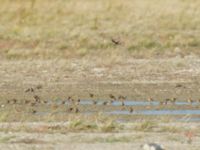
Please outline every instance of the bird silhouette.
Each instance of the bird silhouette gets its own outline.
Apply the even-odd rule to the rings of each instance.
[[[114,43],[116,45],[118,45],[122,43],[118,40],[113,38],[111,38],[112,43]]]
[[[94,94],[90,93],[89,93],[90,98],[93,98],[94,96]]]
[[[109,96],[111,99],[116,100],[116,97],[114,95],[110,94],[109,95]]]

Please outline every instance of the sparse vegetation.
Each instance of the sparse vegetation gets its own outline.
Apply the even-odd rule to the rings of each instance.
[[[154,130],[157,126],[158,128],[158,122],[153,121],[155,122],[151,121],[143,121],[145,122],[137,123],[139,124],[135,126],[134,129],[138,131],[145,131],[143,132],[153,131],[153,128]]]
[[[79,149],[116,149],[124,149],[128,150],[141,149],[141,145],[147,142],[157,143],[164,146],[168,149],[179,149],[200,150],[199,124],[191,121],[199,121],[200,96],[199,92],[200,86],[200,63],[199,58],[200,50],[200,2],[196,0],[133,0],[7,0],[0,0],[0,75],[1,79],[0,86],[0,149],[14,149],[18,150],[35,149]]]
[[[133,1],[125,0],[103,0],[99,1],[87,0],[58,0],[54,1],[50,0],[16,0],[14,1],[0,0],[0,19],[1,23],[0,30],[0,54],[1,58],[10,59],[53,58],[60,58],[79,57],[90,56],[94,54],[104,55],[108,56],[112,53],[112,57],[120,57],[122,53],[125,57],[131,55],[136,57],[165,56],[186,55],[192,53],[199,54],[200,43],[199,38],[200,11],[199,8],[200,2],[195,0],[190,1],[174,0],[163,1],[157,0],[150,1],[146,0],[139,0]],[[120,43],[118,46],[111,42],[111,38],[119,39]]]

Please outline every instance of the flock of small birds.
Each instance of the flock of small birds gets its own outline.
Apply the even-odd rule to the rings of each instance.
[[[43,100],[37,95],[34,93],[38,90],[40,90],[43,88],[42,85],[37,85],[37,86],[33,88],[34,87],[29,88],[24,91],[26,93],[32,93],[33,96],[32,99],[22,101],[24,102],[22,103],[28,105],[32,106],[36,106],[39,104],[48,104],[48,102],[47,100]],[[127,97],[122,95],[116,96],[112,94],[109,94],[108,96],[110,100],[106,101],[103,102],[102,105],[112,105],[114,101],[118,101],[122,103],[121,104],[123,110],[126,109],[131,113],[135,112],[133,111],[135,110],[131,107],[126,107],[125,102],[127,99]],[[69,96],[66,100],[61,101],[61,105],[68,104],[72,104],[68,106],[71,106],[65,111],[70,112],[79,113],[80,111],[78,107],[81,101],[81,99],[75,99],[71,97],[73,96]],[[170,99],[168,98],[164,100],[159,102],[160,106],[161,105],[175,104],[177,100],[176,98],[172,98]],[[94,100],[95,96],[93,93],[89,93],[89,97],[92,99],[92,103],[93,105],[97,105],[98,104],[98,100]],[[18,102],[18,100],[14,98],[13,99],[7,100],[7,104],[17,104]],[[192,105],[194,102],[198,102],[200,105],[200,99],[197,101],[195,101],[190,98],[186,101],[189,102],[187,103]],[[148,101],[150,105],[155,101],[152,97],[150,97],[146,100]],[[57,104],[52,104],[52,109],[56,109],[60,106]],[[37,112],[34,108],[32,111],[33,115],[34,114]]]

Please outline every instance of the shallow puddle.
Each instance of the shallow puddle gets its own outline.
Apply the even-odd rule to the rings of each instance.
[[[134,110],[134,107],[132,107],[133,109],[131,113],[129,110],[119,110],[118,111],[119,107],[117,107],[112,110],[108,109],[106,110],[92,109],[87,109],[92,106],[86,106],[89,105],[94,105],[94,101],[97,106],[104,105],[110,105],[114,107],[117,106],[121,106],[123,101],[114,101],[112,103],[108,103],[111,101],[107,100],[95,100],[97,101],[89,100],[80,100],[79,105],[85,105],[87,108],[86,110],[80,109],[79,113],[86,115],[92,115],[96,113],[101,112],[104,114],[109,115],[127,115],[132,116],[136,115],[153,116],[162,116],[160,115],[167,116],[167,115],[174,116],[178,115],[182,116],[186,116],[188,115],[192,116],[186,119],[181,117],[180,120],[178,117],[177,121],[199,122],[200,118],[199,118],[194,115],[200,115],[200,110],[192,108],[185,107],[183,107],[187,109],[182,109],[178,106],[177,109],[151,109],[145,109],[145,107],[141,110]],[[137,101],[125,100],[123,103],[125,106],[135,106],[136,109],[137,107],[138,106],[159,106],[161,102],[156,101],[152,102],[144,101]],[[39,115],[43,116],[51,114],[51,115],[55,114],[56,115],[70,113],[75,113],[74,110],[70,112],[66,111],[60,111],[50,112],[52,111],[41,112],[39,111],[34,114]],[[63,105],[63,101],[65,105],[75,105],[73,104],[77,102],[72,102],[65,100],[66,101],[60,100],[50,100],[52,101],[48,101],[47,105],[52,104],[59,104]],[[173,105],[181,106],[186,105],[191,106],[191,104],[187,102],[177,102],[173,104],[172,103],[168,105],[175,106]],[[192,103],[195,106],[200,104],[198,103]]]
[[[129,106],[146,106],[151,105],[156,106],[160,105],[160,102],[156,101],[152,102],[142,101],[138,101],[127,100],[123,101],[124,103],[124,105]],[[103,105],[104,102],[106,102],[111,105],[116,106],[120,106],[122,105],[122,101],[113,101],[111,104],[110,101],[106,100],[102,101],[104,100],[97,100],[96,103],[96,105]],[[94,105],[94,101],[92,100],[81,100],[79,104],[82,105]],[[187,102],[176,102],[172,105],[196,105],[200,104],[200,103],[194,102],[191,104]],[[56,101],[57,104],[61,104],[63,102],[59,100]],[[65,104],[71,104],[71,102],[67,101],[65,101]],[[49,103],[53,103],[51,102],[53,101],[49,102]],[[173,103],[169,103],[169,105],[171,104]]]
[[[135,114],[140,115],[200,115],[200,110],[143,110],[133,111],[131,114],[129,111],[125,110],[113,110],[115,111],[106,112],[107,114],[120,115],[137,115]]]

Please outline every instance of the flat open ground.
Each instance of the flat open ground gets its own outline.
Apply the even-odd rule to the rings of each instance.
[[[19,60],[1,61],[0,68],[1,68],[0,73],[1,79],[0,90],[1,88],[0,95],[1,99],[14,98],[25,98],[30,95],[24,92],[28,88],[34,88],[38,85],[42,85],[42,89],[37,91],[40,96],[47,99],[66,98],[69,96],[75,96],[75,98],[89,98],[89,93],[93,93],[97,99],[108,98],[109,94],[117,95],[121,94],[132,100],[146,100],[151,97],[157,100],[161,100],[174,97],[181,101],[185,101],[190,98],[197,101],[200,97],[200,85],[199,80],[200,76],[200,60],[194,56],[189,56],[185,58],[146,59],[131,59],[114,61],[112,62],[100,59],[83,59],[61,60],[33,60],[35,61]]]
[[[78,150],[93,149],[97,150],[104,149],[108,150],[113,148],[119,150],[123,148],[129,150],[141,150],[140,146],[144,143],[153,141],[164,145],[166,149],[199,150],[200,145],[199,124],[193,123],[171,123],[159,124],[151,126],[145,131],[137,131],[136,127],[142,126],[138,123],[134,124],[125,124],[123,130],[119,130],[114,132],[106,133],[90,131],[84,132],[79,131],[79,133],[73,132],[68,132],[67,129],[68,123],[43,123],[39,122],[37,123],[0,123],[1,130],[5,130],[0,132],[1,137],[0,142],[1,149],[15,149],[19,150],[34,149],[42,149],[46,150],[61,149],[73,149]],[[193,131],[192,143],[188,143],[188,137],[186,137],[187,131]]]
[[[81,112],[77,113],[71,113],[67,112],[68,106],[56,105],[52,105],[38,104],[35,106],[24,104],[24,100],[29,100],[34,101],[33,95],[37,94],[42,100],[56,101],[58,99],[64,100],[69,96],[84,99],[90,99],[89,92],[95,95],[93,99],[101,100],[102,99],[109,99],[108,94],[118,95],[121,94],[127,96],[127,99],[135,101],[146,100],[150,96],[156,101],[160,101],[167,98],[176,97],[178,101],[185,101],[189,98],[197,101],[200,97],[199,92],[200,86],[199,81],[200,62],[198,57],[191,57],[184,58],[148,59],[132,59],[124,61],[118,60],[117,62],[103,61],[96,59],[96,61],[83,59],[63,60],[38,60],[34,61],[20,60],[1,61],[0,68],[1,83],[0,87],[1,103],[1,122],[11,122],[7,124],[1,123],[1,142],[0,147],[3,149],[64,149],[116,149],[123,149],[121,148],[140,150],[140,145],[146,142],[157,142],[164,145],[167,149],[182,149],[199,150],[199,122],[191,123],[177,122],[175,118],[169,116],[163,117],[155,117],[138,116],[132,117],[133,125],[126,123],[121,127],[120,123],[115,122],[116,116],[107,116],[103,122],[100,114],[88,115],[80,113],[87,110],[91,111],[93,110],[101,112],[108,110],[116,109],[118,107],[106,106],[84,106],[86,107],[78,106]],[[182,107],[170,105],[162,108],[177,109],[183,108],[186,109],[199,109],[199,105],[195,106],[186,106]],[[192,137],[192,143],[188,144],[187,132],[195,133]],[[39,115],[32,110],[39,112],[48,111],[48,115]],[[32,87],[35,91],[32,93],[26,93],[25,90]],[[17,99],[17,104],[8,103],[8,100]],[[62,121],[72,122],[70,126],[65,125]],[[41,85],[42,89],[36,90],[36,85]],[[160,127],[159,123],[163,123],[166,127]],[[54,121],[61,121],[55,126]],[[135,107],[134,109],[145,109],[143,108]],[[60,114],[55,113],[60,111],[64,112]],[[130,118],[128,115],[121,118]],[[31,123],[36,120],[39,123]],[[85,124],[86,120],[90,121]]]
[[[18,0],[14,1],[0,0],[0,110],[0,149],[17,149],[21,150],[32,149],[69,149],[86,150],[114,149],[141,150],[140,145],[146,142],[157,142],[164,145],[167,150],[199,150],[200,144],[200,122],[187,122],[192,116],[199,120],[199,115],[171,115],[157,116],[135,115],[134,112],[140,110],[161,110],[165,109],[174,110],[200,110],[200,104],[200,9],[200,2],[196,0],[187,1],[179,0],[170,0],[166,1],[156,0],[103,0],[99,1],[95,0],[55,0]],[[107,104],[110,100],[110,94],[118,97],[120,95],[125,96],[128,101],[146,101],[151,98],[156,102],[162,102],[163,100],[176,98],[176,102],[187,102],[187,105],[172,105],[176,103],[166,105],[130,106],[116,106]],[[82,103],[85,100],[98,101],[103,100],[106,105],[81,105],[77,102],[79,97]],[[130,110],[129,115],[105,115],[104,112],[115,110]],[[64,104],[70,95],[73,105]]]

